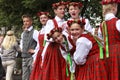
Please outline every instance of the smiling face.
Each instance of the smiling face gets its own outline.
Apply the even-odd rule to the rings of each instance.
[[[30,28],[28,27],[32,26],[32,19],[28,18],[30,17],[25,17],[24,16],[23,21],[24,28]]]
[[[70,32],[74,39],[78,39],[80,35],[84,32],[84,28],[81,28],[79,24],[77,23],[73,23],[70,27]]]
[[[62,43],[63,41],[63,37],[62,33],[58,32],[54,32],[54,34],[52,36],[53,40],[58,43]]]
[[[47,16],[43,14],[44,15],[39,16],[40,23],[43,25],[47,25],[46,24],[48,20],[48,17]]]
[[[61,18],[63,18],[65,13],[65,6],[64,5],[60,5],[60,7],[59,5],[57,9],[54,9],[54,11],[56,15],[57,16]]]
[[[78,6],[71,6],[73,5],[69,6],[69,13],[71,16],[71,18],[75,19],[79,18],[79,16],[80,10]]]

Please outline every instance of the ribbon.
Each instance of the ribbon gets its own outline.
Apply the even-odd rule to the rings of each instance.
[[[46,40],[43,41],[43,46],[45,46],[46,42]]]
[[[103,59],[104,55],[103,54],[103,47],[102,43],[98,40],[96,36],[94,36],[94,38],[97,42],[99,47],[100,53],[100,59]]]
[[[103,28],[103,31],[102,29],[104,36],[103,34],[105,42],[106,46],[105,44],[106,52],[106,56],[108,59],[109,55],[109,48],[108,39],[108,35],[107,26],[105,21],[104,20],[102,24]]]
[[[72,68],[72,60],[70,55],[68,43],[66,37],[64,35],[65,40],[65,44],[68,52],[67,57],[67,62]],[[74,80],[74,75],[73,77],[74,73],[71,72],[70,79],[70,80]],[[69,76],[68,67],[66,64],[66,75]]]

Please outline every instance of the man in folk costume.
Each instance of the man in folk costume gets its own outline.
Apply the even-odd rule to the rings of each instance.
[[[105,55],[106,56],[103,56],[105,60],[106,71],[107,71],[108,76],[108,80],[120,80],[120,20],[116,17],[115,16],[117,12],[118,3],[120,3],[120,0],[102,0],[102,6],[104,21],[102,23],[98,32],[99,36],[102,36],[104,41]]]

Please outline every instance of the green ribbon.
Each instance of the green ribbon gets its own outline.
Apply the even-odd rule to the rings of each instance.
[[[103,59],[104,55],[103,54],[103,48],[102,43],[98,40],[97,39],[95,36],[94,37],[98,44],[100,52],[100,59]]]
[[[106,56],[108,59],[109,55],[109,48],[108,39],[108,35],[107,26],[104,20],[103,25],[103,26],[105,30],[104,29],[105,33],[105,41],[106,47],[105,45],[106,49]]]
[[[68,62],[71,67],[72,65],[72,60],[70,55],[70,51],[69,53],[68,51],[67,57],[67,64]],[[68,67],[66,64],[66,75],[69,76]],[[65,42],[67,50],[69,51],[68,42],[66,40]],[[73,77],[74,73],[71,73],[70,80],[71,80],[75,79],[73,78],[74,76]]]
[[[93,36],[94,38],[97,42],[99,47],[100,53],[100,59],[103,59],[104,57],[104,56],[103,53],[104,55],[103,50],[103,46],[99,39],[97,39],[97,36]],[[85,32],[87,32],[91,35],[93,34],[89,33],[86,29]]]
[[[44,47],[46,43],[46,40],[44,40],[43,45]]]

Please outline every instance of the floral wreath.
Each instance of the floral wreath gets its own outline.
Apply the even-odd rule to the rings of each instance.
[[[67,21],[67,25],[70,27],[73,23],[77,23],[81,26],[84,26],[85,24],[85,19],[79,20],[81,19],[77,20],[69,20]]]
[[[62,28],[56,27],[58,28],[54,28],[50,31],[51,32],[47,34],[47,39],[53,38],[52,37],[52,35],[56,32],[60,32],[61,33],[62,32]]]
[[[105,0],[104,2],[104,0],[100,3],[103,5],[114,3],[120,3],[120,0]]]
[[[43,15],[50,16],[49,12],[38,12],[37,15],[39,16]]]
[[[69,2],[64,2],[63,1],[56,3],[52,4],[52,8],[55,9],[59,6],[61,5],[65,5],[65,7],[68,3]]]
[[[80,2],[69,2],[68,4],[68,8],[70,6],[78,6],[80,8],[84,5]]]

